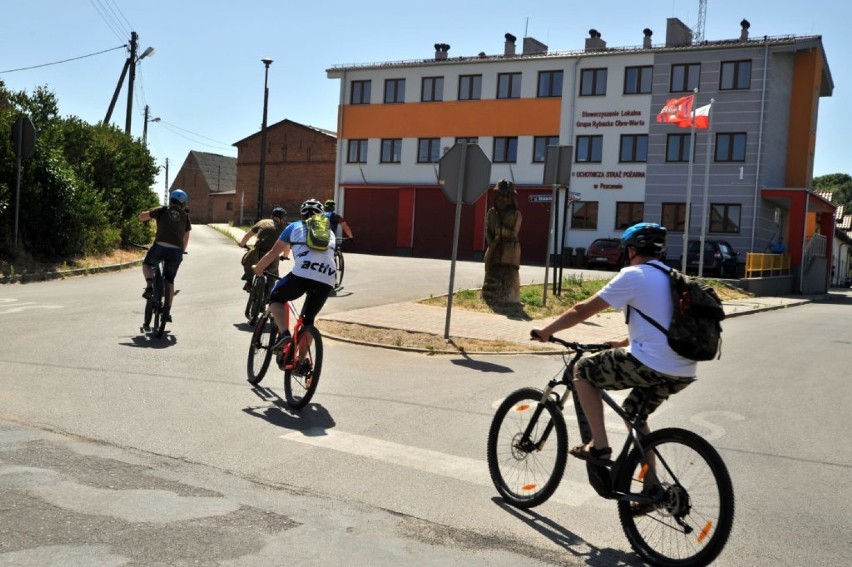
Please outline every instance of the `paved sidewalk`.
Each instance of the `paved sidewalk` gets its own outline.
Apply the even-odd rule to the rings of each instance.
[[[321,313],[318,319],[427,333],[444,336],[447,320],[447,311],[446,307],[426,306],[415,301],[393,302],[388,304],[328,313]],[[529,329],[547,325],[553,318],[531,321],[520,319],[512,319],[502,315],[475,312],[452,308],[449,318],[449,336],[489,340],[501,340],[520,344],[520,350],[529,343]],[[572,341],[593,343],[618,339],[627,335],[622,312],[604,312],[563,334]],[[724,308],[728,318],[810,303],[811,298],[802,297],[756,297],[725,302]],[[227,225],[210,225],[221,232],[227,232],[238,242],[245,232]],[[556,345],[547,344],[554,349],[561,349]],[[536,343],[538,348],[546,345]]]

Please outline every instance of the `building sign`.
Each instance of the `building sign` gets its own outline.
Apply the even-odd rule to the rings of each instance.
[[[597,178],[613,178],[617,179],[624,178],[645,178],[647,174],[643,171],[575,171],[571,173],[575,177],[584,178],[588,177]]]
[[[646,124],[645,120],[641,118],[641,111],[637,110],[613,110],[609,111],[581,111],[581,120],[577,120],[575,124],[577,128],[594,128],[617,127],[644,127]]]

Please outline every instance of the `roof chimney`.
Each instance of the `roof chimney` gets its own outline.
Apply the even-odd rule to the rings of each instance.
[[[645,28],[643,31],[644,36],[643,43],[643,48],[648,49],[652,48],[652,42],[651,37],[653,33],[651,29]]]
[[[445,43],[434,43],[435,51],[435,60],[446,60],[448,57],[448,52],[450,48],[450,45]]]
[[[601,33],[594,29],[590,29],[589,32],[590,37],[585,40],[585,51],[591,51],[602,50],[606,48],[606,42],[601,39]]]
[[[667,18],[666,38],[665,47],[671,47],[688,46],[692,44],[693,33],[691,29],[678,18]]]
[[[749,37],[749,33],[748,31],[750,27],[750,22],[744,18],[740,23],[741,27],[741,32],[740,41],[747,41]]]
[[[515,45],[516,37],[510,33],[506,33],[505,36],[504,56],[515,56]]]
[[[523,37],[523,55],[531,55],[546,54],[548,50],[548,46],[537,40],[531,37]]]

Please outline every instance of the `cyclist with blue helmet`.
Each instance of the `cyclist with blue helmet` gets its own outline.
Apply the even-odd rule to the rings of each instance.
[[[580,404],[589,421],[591,441],[571,448],[569,452],[575,457],[599,464],[609,462],[612,453],[604,425],[601,389],[613,390],[634,388],[622,405],[629,415],[635,415],[644,398],[648,399],[641,432],[650,433],[646,420],[649,414],[671,395],[683,389],[695,380],[697,363],[675,353],[668,344],[666,337],[643,317],[629,317],[629,306],[640,310],[658,321],[670,321],[673,313],[668,267],[660,259],[665,249],[666,229],[658,224],[644,222],[626,228],[621,239],[622,252],[628,264],[595,295],[574,305],[548,326],[531,331],[534,339],[546,341],[556,332],[573,327],[609,307],[625,311],[627,316],[628,338],[610,343],[612,348],[580,360],[575,368],[574,379]],[[653,486],[653,474],[646,480],[646,487]]]
[[[138,219],[143,222],[153,219],[157,222],[155,241],[148,251],[143,262],[143,272],[146,282],[146,287],[143,293],[144,298],[149,298],[152,292],[154,268],[162,259],[164,263],[164,271],[163,275],[169,295],[169,305],[173,305],[174,293],[174,283],[178,269],[188,245],[191,226],[191,221],[187,205],[189,198],[186,192],[180,189],[175,189],[170,194],[168,206],[162,206],[140,213]],[[171,316],[167,315],[167,321],[171,321]]]

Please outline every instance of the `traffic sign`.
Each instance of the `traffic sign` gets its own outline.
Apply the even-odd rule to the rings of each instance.
[[[471,143],[457,143],[439,159],[439,183],[444,193],[452,203],[456,204],[460,201],[466,204],[474,204],[490,185],[491,163],[479,145]]]
[[[32,155],[35,149],[36,133],[35,127],[29,117],[20,114],[17,118],[13,126],[11,134],[11,139],[13,143],[13,149],[18,157],[23,161],[29,159]]]

